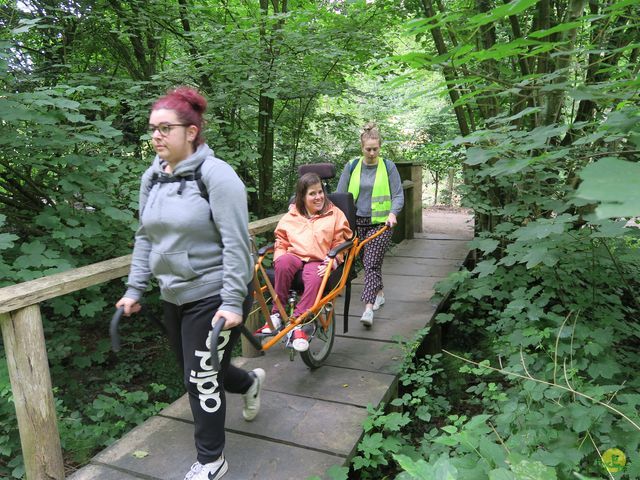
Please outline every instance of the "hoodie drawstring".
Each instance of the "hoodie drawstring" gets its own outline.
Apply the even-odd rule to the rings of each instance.
[[[186,178],[181,176],[180,185],[177,192],[178,195],[182,195],[182,191],[184,190],[186,183]]]

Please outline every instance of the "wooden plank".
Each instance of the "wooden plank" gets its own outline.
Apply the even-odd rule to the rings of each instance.
[[[273,216],[269,217],[249,223],[249,231],[250,235],[256,235],[274,230],[277,225],[278,221],[285,215],[283,214]]]
[[[53,298],[128,275],[132,256],[128,255],[59,273],[11,286],[0,288],[0,313],[6,313]],[[254,235],[275,229],[278,221],[284,215],[277,215],[249,223],[250,234]]]
[[[65,476],[61,446],[57,424],[54,400],[39,305],[32,305],[11,314],[0,314],[0,321],[18,424],[26,474],[28,479],[48,479],[63,480]]]

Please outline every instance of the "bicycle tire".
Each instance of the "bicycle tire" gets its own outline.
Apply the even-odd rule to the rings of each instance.
[[[313,338],[310,342],[308,351],[300,352],[300,356],[303,361],[309,368],[314,369],[321,367],[324,362],[328,357],[332,349],[335,337],[335,319],[334,312],[331,310],[329,324],[326,330],[323,330],[319,321],[317,320],[313,320],[316,324],[316,331]]]

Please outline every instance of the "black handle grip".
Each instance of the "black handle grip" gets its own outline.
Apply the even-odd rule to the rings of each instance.
[[[114,314],[110,323],[110,334],[112,346],[112,351],[116,353],[120,351],[121,347],[120,337],[118,331],[119,323],[123,315],[124,311],[124,307],[119,307]]]
[[[216,323],[213,327],[210,334],[210,343],[211,363],[214,372],[218,372],[220,369],[220,364],[218,356],[218,352],[217,348],[218,344],[218,340],[220,333],[224,327],[226,320],[224,317],[220,317]]]

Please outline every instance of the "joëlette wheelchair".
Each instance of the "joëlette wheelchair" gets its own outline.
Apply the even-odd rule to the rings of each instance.
[[[328,252],[329,261],[319,290],[314,303],[310,308],[298,317],[291,317],[297,297],[304,291],[300,271],[294,278],[289,299],[281,299],[277,297],[274,287],[274,271],[265,267],[264,262],[267,255],[273,253],[275,245],[271,244],[258,249],[252,282],[255,309],[252,313],[259,311],[273,333],[268,335],[254,335],[243,323],[240,327],[242,333],[257,351],[264,353],[278,343],[287,346],[290,335],[294,329],[303,327],[309,332],[309,349],[299,353],[304,363],[312,369],[320,367],[330,354],[334,342],[336,327],[334,304],[338,296],[344,296],[343,321],[343,332],[347,334],[351,289],[351,281],[355,276],[355,261],[364,246],[389,228],[383,224],[373,235],[361,240],[357,235],[355,216],[356,210],[352,193],[326,193],[328,199],[344,212],[353,233],[352,238]],[[327,192],[327,180],[335,177],[335,165],[327,163],[300,165],[299,176],[311,171],[319,175]],[[210,333],[209,342],[213,371],[219,370],[218,337],[224,326],[225,321],[218,321],[213,327]],[[123,309],[119,308],[111,321],[110,329],[113,351],[121,349],[118,328]],[[282,326],[277,330],[270,319],[271,311],[268,305],[269,300],[274,304],[282,320]],[[342,252],[344,260],[337,268],[332,269],[337,257]],[[292,361],[296,352],[293,348],[288,348]]]
[[[288,299],[277,298],[273,284],[275,276],[273,270],[265,268],[264,261],[267,256],[273,253],[274,245],[270,244],[259,249],[254,270],[253,283],[255,304],[273,333],[267,335],[261,334],[253,334],[243,325],[243,333],[257,350],[264,352],[279,343],[288,344],[290,335],[294,329],[304,327],[310,337],[308,350],[298,353],[305,364],[312,369],[320,367],[330,354],[334,342],[336,323],[334,304],[339,296],[344,296],[343,321],[343,331],[347,334],[351,287],[351,281],[355,276],[355,261],[362,248],[370,241],[384,232],[389,227],[383,226],[373,235],[363,240],[357,237],[355,207],[352,193],[328,193],[327,180],[335,177],[335,165],[326,163],[304,165],[299,168],[299,176],[311,171],[318,174],[323,183],[327,198],[345,214],[353,234],[352,238],[328,252],[329,262],[314,304],[306,311],[297,317],[291,317],[296,301],[304,289],[301,278],[301,272],[296,273]],[[271,310],[268,305],[269,297],[273,303],[283,322],[282,328],[276,330],[270,318]],[[336,258],[342,252],[344,260],[337,268],[333,269]],[[216,339],[217,323],[212,332],[211,345],[217,345]],[[292,361],[296,352],[293,348],[288,348]]]

